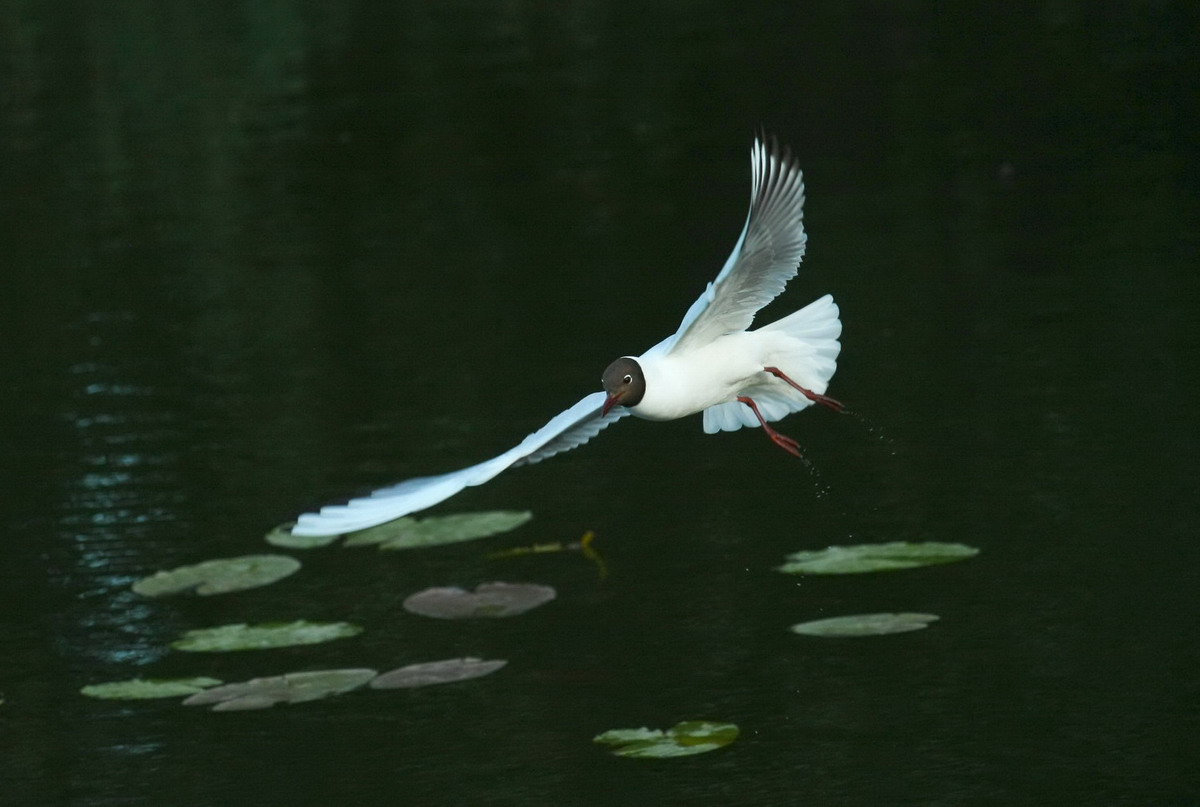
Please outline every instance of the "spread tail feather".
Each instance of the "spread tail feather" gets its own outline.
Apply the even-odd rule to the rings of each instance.
[[[776,358],[776,364],[783,372],[810,391],[823,395],[836,369],[836,360],[840,352],[841,325],[838,308],[831,295],[825,295],[801,309],[757,330],[762,331],[780,331],[790,338],[789,349]],[[813,402],[783,382],[764,373],[764,382],[742,390],[741,394],[753,398],[767,422],[778,421],[789,414],[810,406]],[[750,408],[734,400],[704,409],[703,418],[704,431],[709,434],[760,425]]]

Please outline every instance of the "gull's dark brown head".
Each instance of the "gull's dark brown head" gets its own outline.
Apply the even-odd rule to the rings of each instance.
[[[613,406],[618,405],[629,407],[637,405],[644,397],[646,385],[642,369],[635,359],[624,357],[613,361],[604,372],[602,376],[603,387],[608,396],[602,408],[602,415],[606,415]]]

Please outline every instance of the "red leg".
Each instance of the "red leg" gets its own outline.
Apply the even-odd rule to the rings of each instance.
[[[769,367],[763,367],[764,371],[769,373],[784,381],[808,398],[809,400],[827,407],[836,412],[844,412],[845,408],[842,403],[833,398],[815,393],[801,386],[776,367],[773,366]]]
[[[798,443],[791,438],[778,432],[766,422],[753,399],[745,396],[739,396],[736,400],[750,407],[760,423],[764,431],[770,439],[786,451],[803,460]]]

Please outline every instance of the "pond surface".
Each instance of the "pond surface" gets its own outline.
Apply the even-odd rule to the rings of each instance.
[[[1189,3],[958,5],[954,14],[911,4],[416,4],[355,2],[40,4],[18,0],[0,5],[0,235],[3,251],[5,535],[0,626],[0,788],[12,805],[415,804],[526,805],[735,804],[739,805],[1196,804],[1198,783],[1197,518],[1198,274],[1197,17]],[[527,508],[531,523],[487,541],[405,552],[331,548],[292,552],[305,568],[273,586],[218,597],[143,599],[129,585],[160,569],[270,550],[261,536],[301,511],[402,478],[458,468],[499,453],[596,386],[607,362],[665,337],[726,257],[745,215],[750,140],[761,125],[792,147],[807,172],[809,257],[765,323],[829,291],[843,308],[843,354],[830,391],[856,414],[806,411],[779,424],[805,447],[809,469],[752,431],[705,436],[698,417],[665,424],[625,420],[580,450],[508,473],[430,512]],[[79,695],[82,685],[139,677],[207,676],[228,681],[343,666],[381,669],[465,655],[509,662],[487,677],[427,689],[360,692],[263,711],[219,714],[166,701],[104,702]],[[794,551],[873,541],[959,541],[982,551],[966,562],[873,576],[787,576],[772,570]],[[492,579],[554,586],[556,601],[513,619],[449,622],[405,613],[404,597],[430,586],[474,587]],[[229,623],[304,620],[361,624],[362,635],[322,645],[226,654],[184,654],[168,646],[187,630]],[[695,719],[737,724],[738,741],[715,752],[674,760],[618,759],[591,740],[608,729],[670,726]],[[937,614],[926,630],[853,640],[794,635],[793,623],[876,611]],[[608,576],[575,552],[487,559],[497,549],[577,539],[594,530]]]

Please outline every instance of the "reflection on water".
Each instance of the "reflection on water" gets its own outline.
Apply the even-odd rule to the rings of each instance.
[[[75,602],[59,610],[53,638],[56,652],[76,665],[86,664],[92,669],[123,665],[130,670],[160,660],[168,653],[162,643],[163,615],[127,590],[130,583],[145,572],[146,554],[161,537],[163,527],[177,520],[187,502],[181,469],[186,433],[180,422],[175,396],[159,385],[171,383],[163,379],[144,344],[147,335],[134,311],[121,310],[91,313],[77,328],[76,338],[89,359],[71,364],[62,377],[61,419],[70,427],[59,463],[63,474],[54,512],[55,533],[63,539],[54,552],[55,562],[51,584],[73,594]]]
[[[9,529],[0,581],[14,602],[4,613],[3,714],[19,740],[4,746],[5,794],[23,804],[102,805],[320,801],[530,804],[723,803],[1024,803],[1185,803],[1193,718],[1194,504],[1196,231],[1194,15],[1184,6],[891,9],[778,3],[759,7],[341,3],[288,2],[207,7],[167,2],[84,8],[15,2],[0,6],[0,222],[6,266],[4,424]],[[484,560],[500,543],[391,556],[322,549],[288,582],[227,597],[142,600],[127,586],[155,569],[263,550],[261,535],[284,519],[343,494],[493,456],[590,388],[609,359],[657,342],[717,269],[736,236],[746,196],[745,152],[759,124],[791,143],[807,168],[810,257],[777,315],[831,290],[845,313],[845,349],[832,392],[865,420],[806,413],[787,423],[818,469],[811,477],[754,434],[702,436],[698,423],[623,423],[587,447],[463,495],[463,509],[531,508],[538,516],[511,545],[567,540],[594,529],[611,573],[549,557]],[[173,704],[104,704],[76,695],[82,684],[111,679],[201,674],[232,680],[328,666],[393,666],[462,654],[509,659],[488,680],[391,700],[345,698],[241,717],[186,712]],[[789,579],[770,570],[789,551],[872,540],[962,540],[984,551],[960,566],[849,580]],[[484,626],[421,625],[397,607],[405,595],[434,584],[472,585],[505,576],[553,585],[562,596],[540,612]],[[342,647],[194,658],[164,649],[186,628],[294,618],[355,621],[368,630]],[[698,719],[735,721],[744,735],[694,764],[646,767],[605,757],[589,739],[607,728]],[[785,628],[807,619],[901,609],[943,617],[918,635],[807,643]]]

